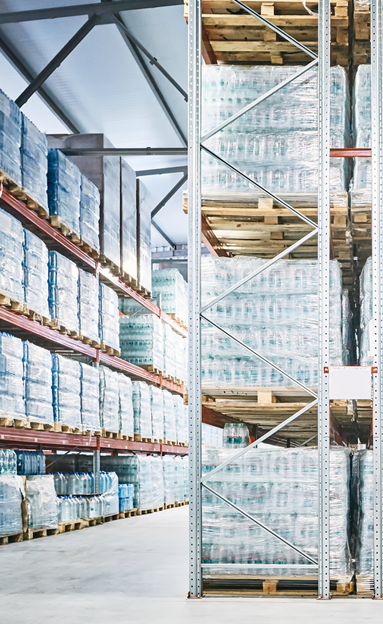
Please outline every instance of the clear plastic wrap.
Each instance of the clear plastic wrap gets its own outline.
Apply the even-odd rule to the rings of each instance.
[[[121,173],[121,229],[120,236],[121,258],[121,270],[126,273],[132,278],[137,279],[137,217],[136,194],[136,173],[123,158],[120,159]]]
[[[82,336],[95,341],[99,344],[99,284],[97,276],[91,273],[78,269],[79,276],[78,281],[78,309],[79,331]]]
[[[39,238],[29,231],[25,229],[24,234],[23,274],[24,300],[29,310],[49,319],[49,306],[48,299],[49,295],[48,286],[48,250],[44,242]]]
[[[317,262],[313,260],[282,260],[246,283],[205,312],[206,317],[227,329],[247,345],[257,351],[294,377],[310,386],[317,386],[318,329],[318,271]],[[292,385],[291,381],[254,356],[237,343],[205,321],[202,323],[202,382],[204,386],[210,385],[261,386],[265,387]],[[214,296],[218,295],[247,275],[263,265],[265,261],[257,258],[219,258],[202,257],[202,304],[208,303]],[[332,261],[330,267],[330,359],[332,365],[343,365],[342,322],[342,283],[340,266],[337,261]],[[343,327],[347,320],[343,318]]]
[[[45,349],[27,341],[23,343],[24,355],[24,377],[25,399],[25,408],[26,416],[33,421],[42,421],[50,423],[54,422],[52,387],[52,360],[51,353]]]
[[[25,417],[24,383],[23,378],[24,371],[23,364],[23,342],[18,338],[4,333],[0,333],[0,413],[10,414],[14,414],[20,417]]]
[[[164,412],[164,439],[172,441],[176,441],[177,436],[176,427],[176,419],[174,403],[174,396],[167,390],[163,390]]]
[[[63,154],[60,150],[54,149],[48,149],[48,202],[50,215],[56,215],[61,223],[78,236],[80,236],[80,205],[81,173],[77,166]]]
[[[21,163],[21,118],[22,114],[19,107],[0,90],[0,167],[17,185],[22,186]]]
[[[151,474],[153,493],[153,508],[159,508],[164,506],[164,483],[163,470],[162,457],[157,455],[151,456]]]
[[[177,455],[174,462],[175,466],[175,498],[176,502],[182,502],[184,499],[184,492],[185,488],[184,479],[184,467],[182,457]]]
[[[174,344],[175,352],[174,350],[175,370],[175,377],[181,381],[186,381],[187,377],[187,355],[186,351],[187,347],[187,338],[185,338],[180,334],[174,331]]]
[[[247,426],[243,423],[225,423],[223,433],[223,447],[228,448],[236,449],[245,447],[249,445],[249,431]]]
[[[354,524],[355,540],[356,574],[366,576],[365,582],[369,590],[369,583],[367,579],[373,578],[374,556],[374,476],[373,453],[372,449],[355,453],[353,460],[353,472],[355,472],[355,480],[357,499],[357,505],[355,505],[357,512]],[[360,581],[358,578],[358,590],[360,587]]]
[[[360,276],[360,365],[367,366],[373,365],[374,354],[373,350],[374,338],[373,313],[373,296],[372,273],[372,257],[368,257]]]
[[[41,451],[26,451],[16,450],[17,474],[22,475],[39,475],[46,474],[46,463],[45,454]]]
[[[61,496],[57,497],[58,516],[58,520],[64,522],[70,522],[85,518],[96,518],[105,516],[105,498],[101,495],[94,495],[90,497],[76,496]],[[114,502],[114,509],[116,508]]]
[[[67,330],[78,332],[79,328],[78,315],[78,277],[79,271],[75,263],[70,260],[56,251],[49,251],[48,257],[49,277],[49,308],[51,317],[57,320],[59,325],[63,325]]]
[[[17,468],[17,456],[14,450],[8,449],[0,449],[0,475],[8,474],[12,475],[16,475],[18,473]]]
[[[318,555],[318,452],[316,448],[275,450],[251,449],[242,457],[228,465],[209,479],[206,484],[315,559]],[[318,571],[309,561],[269,534],[205,489],[203,495],[202,563],[214,564],[207,573],[238,574],[238,570],[222,564],[240,563],[249,565],[241,569],[241,574],[316,576]],[[350,449],[330,448],[330,578],[345,578],[351,576],[351,559],[348,540],[350,457]],[[233,451],[228,449],[203,449],[203,471],[205,475],[223,461],[233,455]]]
[[[20,222],[0,208],[0,294],[8,297],[20,303],[24,302],[23,279],[23,258],[24,230]],[[1,90],[0,92],[0,103],[1,101]],[[0,111],[0,120],[1,118],[1,109]],[[0,140],[1,138],[1,129],[0,131]]]
[[[134,437],[134,422],[133,399],[133,391],[131,379],[122,373],[118,373],[119,397],[119,429],[125,436]]]
[[[164,372],[171,377],[176,377],[177,368],[176,367],[176,360],[175,353],[176,337],[175,339],[176,334],[171,327],[171,326],[166,323],[162,323],[164,333],[163,354],[164,363],[163,368]]]
[[[179,319],[186,323],[187,321],[187,285],[181,273],[176,269],[160,269],[152,272],[152,296],[160,298],[158,305],[163,311],[169,314],[173,314]]]
[[[367,148],[371,147],[371,65],[359,65],[355,76],[353,104],[355,146],[361,148]],[[371,206],[372,198],[372,179],[371,158],[354,158],[354,168],[353,179],[351,187],[351,203],[353,212],[357,211],[359,207],[362,211],[367,206]]]
[[[118,373],[111,370],[107,367],[101,365],[99,369],[100,387],[100,419],[101,425],[105,430],[113,432],[119,432],[119,380]]]
[[[317,72],[316,68],[306,73],[260,104],[205,142],[206,146],[263,186],[274,192],[315,193],[317,189],[318,145]],[[277,84],[298,71],[298,67],[253,67],[218,65],[203,65],[203,110],[203,134],[212,129]],[[349,146],[349,94],[346,70],[340,67],[331,67],[330,103],[331,147]],[[205,152],[202,155],[202,192],[233,191],[252,191],[255,187]],[[344,192],[347,187],[348,164],[333,158],[330,164],[330,188],[332,193]]]
[[[52,354],[52,367],[53,385],[52,383],[54,416],[55,422],[59,422],[72,427],[77,428],[81,428],[81,383],[80,379],[81,373],[80,364],[78,361],[67,358],[57,354]]]
[[[57,507],[56,494],[53,475],[28,475],[26,479],[27,500],[28,514],[28,528],[56,528],[58,525]]]
[[[22,533],[23,529],[21,507],[22,500],[25,496],[25,492],[22,478],[20,476],[8,475],[0,475],[0,535],[6,535]]]
[[[81,401],[81,421],[83,430],[100,431],[99,397],[99,372],[98,368],[93,367],[84,363],[80,363]]]
[[[151,385],[149,387],[151,402],[152,435],[152,437],[158,440],[162,440],[164,436],[164,418],[163,391],[159,388],[155,386]]]
[[[151,438],[152,436],[151,397],[149,387],[144,381],[132,381],[133,397],[134,423],[134,434],[139,435],[143,438]]]
[[[175,415],[176,425],[176,439],[182,443],[186,443],[188,439],[187,430],[188,432],[187,421],[187,406],[184,404],[182,395],[173,395]]]
[[[119,507],[120,511],[128,511],[134,508],[134,484],[123,484],[119,486]]]
[[[161,457],[141,455],[125,455],[123,456],[101,456],[101,467],[105,470],[112,470],[116,472],[118,476],[118,480],[120,484],[134,484],[134,507],[143,510],[157,508],[163,506],[163,483],[159,468]]]
[[[139,314],[132,316],[120,316],[120,339],[121,357],[125,360],[140,366],[151,366],[163,372],[164,368],[164,346],[163,325],[160,319],[155,315],[151,313],[149,314]]]
[[[23,113],[22,118],[21,151],[21,162],[22,184],[24,190],[36,201],[47,210],[48,208],[47,183],[48,161],[48,146],[46,134],[42,133]]]
[[[164,505],[170,505],[176,503],[176,476],[175,455],[163,455],[162,459],[163,465],[164,494]]]
[[[91,247],[91,248],[99,253],[100,249],[99,236],[100,204],[100,193],[97,187],[83,175],[81,175],[80,202],[80,232],[81,240]]]
[[[141,180],[138,180],[137,187],[137,249],[138,271],[138,279],[139,285],[151,292],[152,286],[151,247],[151,210],[153,208],[149,192]]]
[[[120,350],[119,337],[119,319],[118,296],[116,292],[103,283],[99,283],[99,337],[104,343],[106,345],[118,351]]]
[[[202,423],[202,443],[206,446],[213,447],[217,447],[221,448],[223,445],[223,430],[220,428],[206,424],[207,423]]]

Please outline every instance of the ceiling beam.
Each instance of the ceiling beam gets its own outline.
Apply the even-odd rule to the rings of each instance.
[[[44,87],[40,86],[37,90],[38,94],[48,107],[72,133],[78,134],[81,132],[77,125],[69,118],[59,105],[47,92]],[[30,83],[34,80],[34,77],[30,71],[25,65],[23,60],[19,57],[10,45],[0,36],[0,48],[2,52],[6,57],[14,68]]]
[[[136,171],[136,176],[139,177],[155,175],[169,174],[182,172],[182,173],[186,174],[188,169],[187,165],[183,166],[167,167],[162,168],[142,170]]]
[[[157,206],[152,210],[151,215],[152,220],[154,216],[160,211],[179,189],[183,186],[187,179],[187,173],[185,173],[182,177],[173,187],[167,194],[157,205]]]
[[[174,251],[176,249],[176,245],[175,244],[163,231],[154,221],[152,221],[152,225],[164,239],[169,245]]]
[[[43,20],[77,16],[83,16],[102,15],[110,12],[110,7],[103,3],[97,3],[39,9],[29,10],[14,12],[6,12],[0,13],[0,24],[18,23],[22,22]],[[113,7],[114,12],[162,7],[179,5],[183,5],[183,0],[114,0]]]
[[[20,108],[25,104],[36,91],[42,85],[70,54],[79,44],[101,19],[98,15],[92,15],[86,22],[46,66],[34,79],[15,101]]]
[[[185,156],[187,153],[187,147],[173,148],[152,148],[148,147],[146,148],[60,148],[61,151],[67,156],[93,155],[94,156]]]

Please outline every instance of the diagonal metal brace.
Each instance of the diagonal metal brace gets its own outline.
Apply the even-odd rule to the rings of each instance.
[[[308,560],[316,566],[318,562],[313,558],[302,550],[291,543],[280,535],[278,534],[248,513],[214,490],[204,483],[202,483],[203,487],[233,508],[238,512],[250,520],[276,538],[295,551],[303,557]]]
[[[186,172],[182,177],[172,188],[167,194],[157,205],[157,206],[152,210],[151,215],[152,220],[153,218],[173,196],[183,185],[186,181],[188,176]]]

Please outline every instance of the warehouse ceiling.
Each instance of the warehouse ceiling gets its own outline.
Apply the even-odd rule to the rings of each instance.
[[[174,125],[185,135],[187,131],[187,105],[181,93],[146,58],[145,62],[174,117],[175,125],[170,122],[116,24],[105,24],[95,26],[44,83],[46,93],[80,132],[103,132],[116,147],[142,148],[151,147],[180,147],[184,145]],[[15,101],[29,83],[15,67],[16,57],[34,78],[87,21],[88,16],[73,16],[0,25],[0,43],[3,53],[0,57],[1,89]],[[124,11],[119,14],[130,33],[152,54],[183,89],[187,90],[187,28],[183,15],[183,5]],[[176,244],[186,243],[186,218],[182,211],[182,186],[156,216],[155,220],[168,237]],[[45,133],[67,133],[71,132],[41,98],[36,92],[21,109]],[[92,0],[0,0],[0,21],[2,13],[87,4]],[[153,195],[154,208],[182,176],[182,172],[142,178]],[[186,165],[186,157],[147,156],[126,158],[130,165],[136,170]],[[161,235],[153,227],[152,238],[153,246],[167,245]]]

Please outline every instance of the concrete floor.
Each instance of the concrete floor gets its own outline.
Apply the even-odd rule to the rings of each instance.
[[[230,624],[246,620],[263,624],[320,624],[331,622],[339,624],[381,621],[383,616],[383,602],[353,598],[320,602],[314,599],[276,598],[205,598],[201,600],[187,600],[188,580],[188,508],[184,507],[111,523],[84,530],[0,547],[0,624],[55,624],[171,624],[175,623]]]

